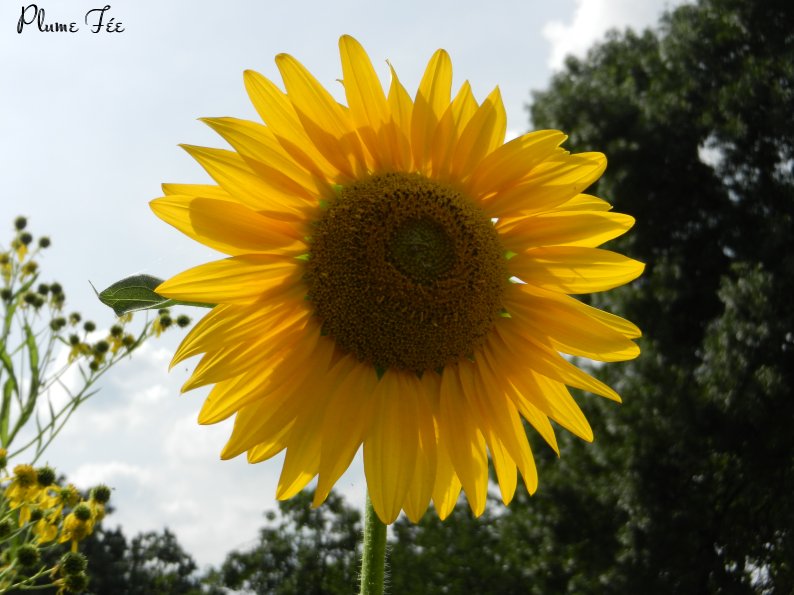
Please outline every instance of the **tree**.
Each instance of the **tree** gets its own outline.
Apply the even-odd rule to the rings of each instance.
[[[203,581],[196,573],[197,567],[193,559],[181,546],[172,532],[165,528],[161,533],[154,532],[140,533],[129,542],[119,527],[112,529],[102,528],[85,542],[85,552],[89,560],[88,571],[90,579],[87,592],[98,594],[131,595],[148,595],[154,593],[165,595],[191,595],[221,593],[217,590],[202,588]]]
[[[359,560],[357,545],[362,528],[359,513],[346,506],[342,498],[332,493],[321,507],[314,509],[310,508],[311,494],[305,491],[290,500],[279,502],[279,513],[269,512],[266,516],[268,524],[260,530],[259,540],[255,547],[245,552],[235,551],[229,554],[212,582],[228,588],[261,594],[295,595],[348,594],[356,591]]]
[[[794,591],[794,512],[789,495],[794,492],[794,435],[787,426],[794,416],[791,294],[794,289],[794,121],[790,115],[794,99],[794,7],[784,1],[704,0],[667,14],[657,32],[613,34],[581,60],[571,58],[547,91],[535,95],[531,111],[535,127],[558,127],[571,133],[572,150],[603,150],[611,163],[596,192],[638,219],[635,231],[617,247],[649,264],[642,280],[593,302],[629,317],[644,329],[643,355],[635,362],[597,372],[619,388],[626,403],[620,408],[598,402],[587,405],[597,433],[596,443],[582,448],[566,438],[561,461],[541,471],[540,496],[509,511],[517,530],[538,551],[529,580],[539,592],[652,592],[788,593]]]
[[[501,517],[495,512],[499,507],[488,506],[480,518],[474,518],[464,500],[461,500],[447,519],[441,521],[432,509],[417,525],[402,516],[392,527],[392,539],[389,544],[387,561],[388,581],[388,592],[403,595],[420,595],[428,593],[467,593],[483,595],[505,595],[527,593],[520,576],[509,571],[507,561],[508,553],[503,543]]]

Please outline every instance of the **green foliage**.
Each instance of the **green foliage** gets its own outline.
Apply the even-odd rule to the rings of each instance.
[[[89,560],[87,572],[90,578],[89,591],[96,594],[131,595],[197,595],[201,593],[208,595],[216,595],[223,592],[213,587],[202,587],[202,579],[198,576],[196,564],[190,555],[186,553],[172,532],[165,528],[161,533],[151,532],[142,533],[128,541],[120,529],[101,529],[85,542],[85,552]]]
[[[393,540],[389,545],[387,563],[387,592],[409,595],[421,595],[427,593],[460,593],[504,595],[527,593],[520,576],[510,573],[507,567],[509,553],[502,545],[501,523],[493,508],[489,506],[480,518],[474,519],[466,504],[462,500],[446,520],[440,521],[434,511],[429,512],[416,526],[403,516],[392,526]]]
[[[348,594],[356,591],[359,557],[357,546],[361,532],[361,514],[345,505],[342,498],[332,493],[320,508],[311,509],[311,493],[304,492],[287,501],[279,502],[279,514],[271,513],[267,515],[268,524],[260,530],[259,542],[251,550],[231,552],[211,582],[218,586],[260,594],[297,595]]]
[[[792,3],[776,1],[706,0],[674,10],[656,32],[614,34],[582,60],[571,59],[546,92],[536,94],[531,115],[536,126],[569,129],[574,150],[604,150],[611,163],[596,192],[637,218],[637,228],[618,248],[648,263],[645,276],[628,288],[592,298],[596,304],[628,316],[644,330],[643,355],[635,362],[598,371],[625,397],[622,408],[595,402],[588,406],[597,442],[582,449],[566,440],[561,461],[541,469],[540,494],[523,507],[509,509],[516,523],[530,528],[525,537],[540,553],[530,580],[538,592],[576,593],[675,592],[785,593],[794,592],[794,509],[785,501],[794,490],[794,436],[787,427],[794,416],[791,295],[794,290],[794,118],[794,39],[790,31],[794,16]],[[560,521],[568,513],[583,527],[573,534]],[[551,584],[546,566],[568,568]],[[576,549],[576,537],[588,539],[588,547]],[[591,580],[580,581],[583,568]]]
[[[114,283],[103,291],[97,293],[98,299],[107,306],[113,309],[118,317],[135,311],[166,308],[175,305],[184,305],[204,307],[213,307],[209,304],[177,301],[165,298],[156,293],[155,289],[164,281],[151,275],[140,274],[128,277]]]

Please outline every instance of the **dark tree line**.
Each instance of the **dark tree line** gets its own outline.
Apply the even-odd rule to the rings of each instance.
[[[573,148],[605,150],[611,165],[597,192],[637,218],[637,228],[620,246],[649,265],[642,280],[597,302],[625,313],[644,329],[643,354],[637,361],[604,372],[626,399],[621,409],[602,407],[601,433],[593,449],[584,449],[575,461],[605,461],[602,472],[614,487],[614,562],[597,568],[610,587],[590,592],[727,593],[794,592],[794,436],[788,426],[794,415],[794,311],[791,298],[794,287],[794,34],[794,6],[784,1],[706,0],[673,11],[656,32],[616,35],[592,50],[585,61],[571,60],[546,92],[536,94],[531,113],[536,125],[570,129]],[[582,472],[585,489],[570,489],[573,497],[604,497]],[[561,536],[553,531],[543,543],[558,551]],[[586,592],[580,584],[569,592]]]

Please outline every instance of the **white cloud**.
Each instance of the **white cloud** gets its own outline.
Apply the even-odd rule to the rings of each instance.
[[[559,70],[563,66],[565,57],[570,54],[582,58],[595,41],[600,40],[609,29],[615,28],[622,29],[628,27],[639,29],[654,25],[663,11],[683,3],[683,0],[577,0],[572,22],[567,23],[557,20],[550,21],[545,24],[542,31],[543,35],[551,45],[551,50],[548,65],[552,70]]]
[[[79,465],[70,475],[67,480],[84,489],[95,486],[101,483],[111,486],[123,481],[142,485],[150,483],[153,475],[151,470],[138,465],[117,461],[112,461],[105,463],[90,463]]]

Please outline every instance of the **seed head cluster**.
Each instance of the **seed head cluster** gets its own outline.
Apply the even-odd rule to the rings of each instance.
[[[396,368],[420,372],[437,369],[472,354],[489,331],[500,311],[503,291],[508,281],[504,252],[492,223],[473,202],[454,189],[415,174],[393,173],[377,175],[342,188],[313,229],[305,276],[311,300],[325,330],[340,347],[378,368]]]

